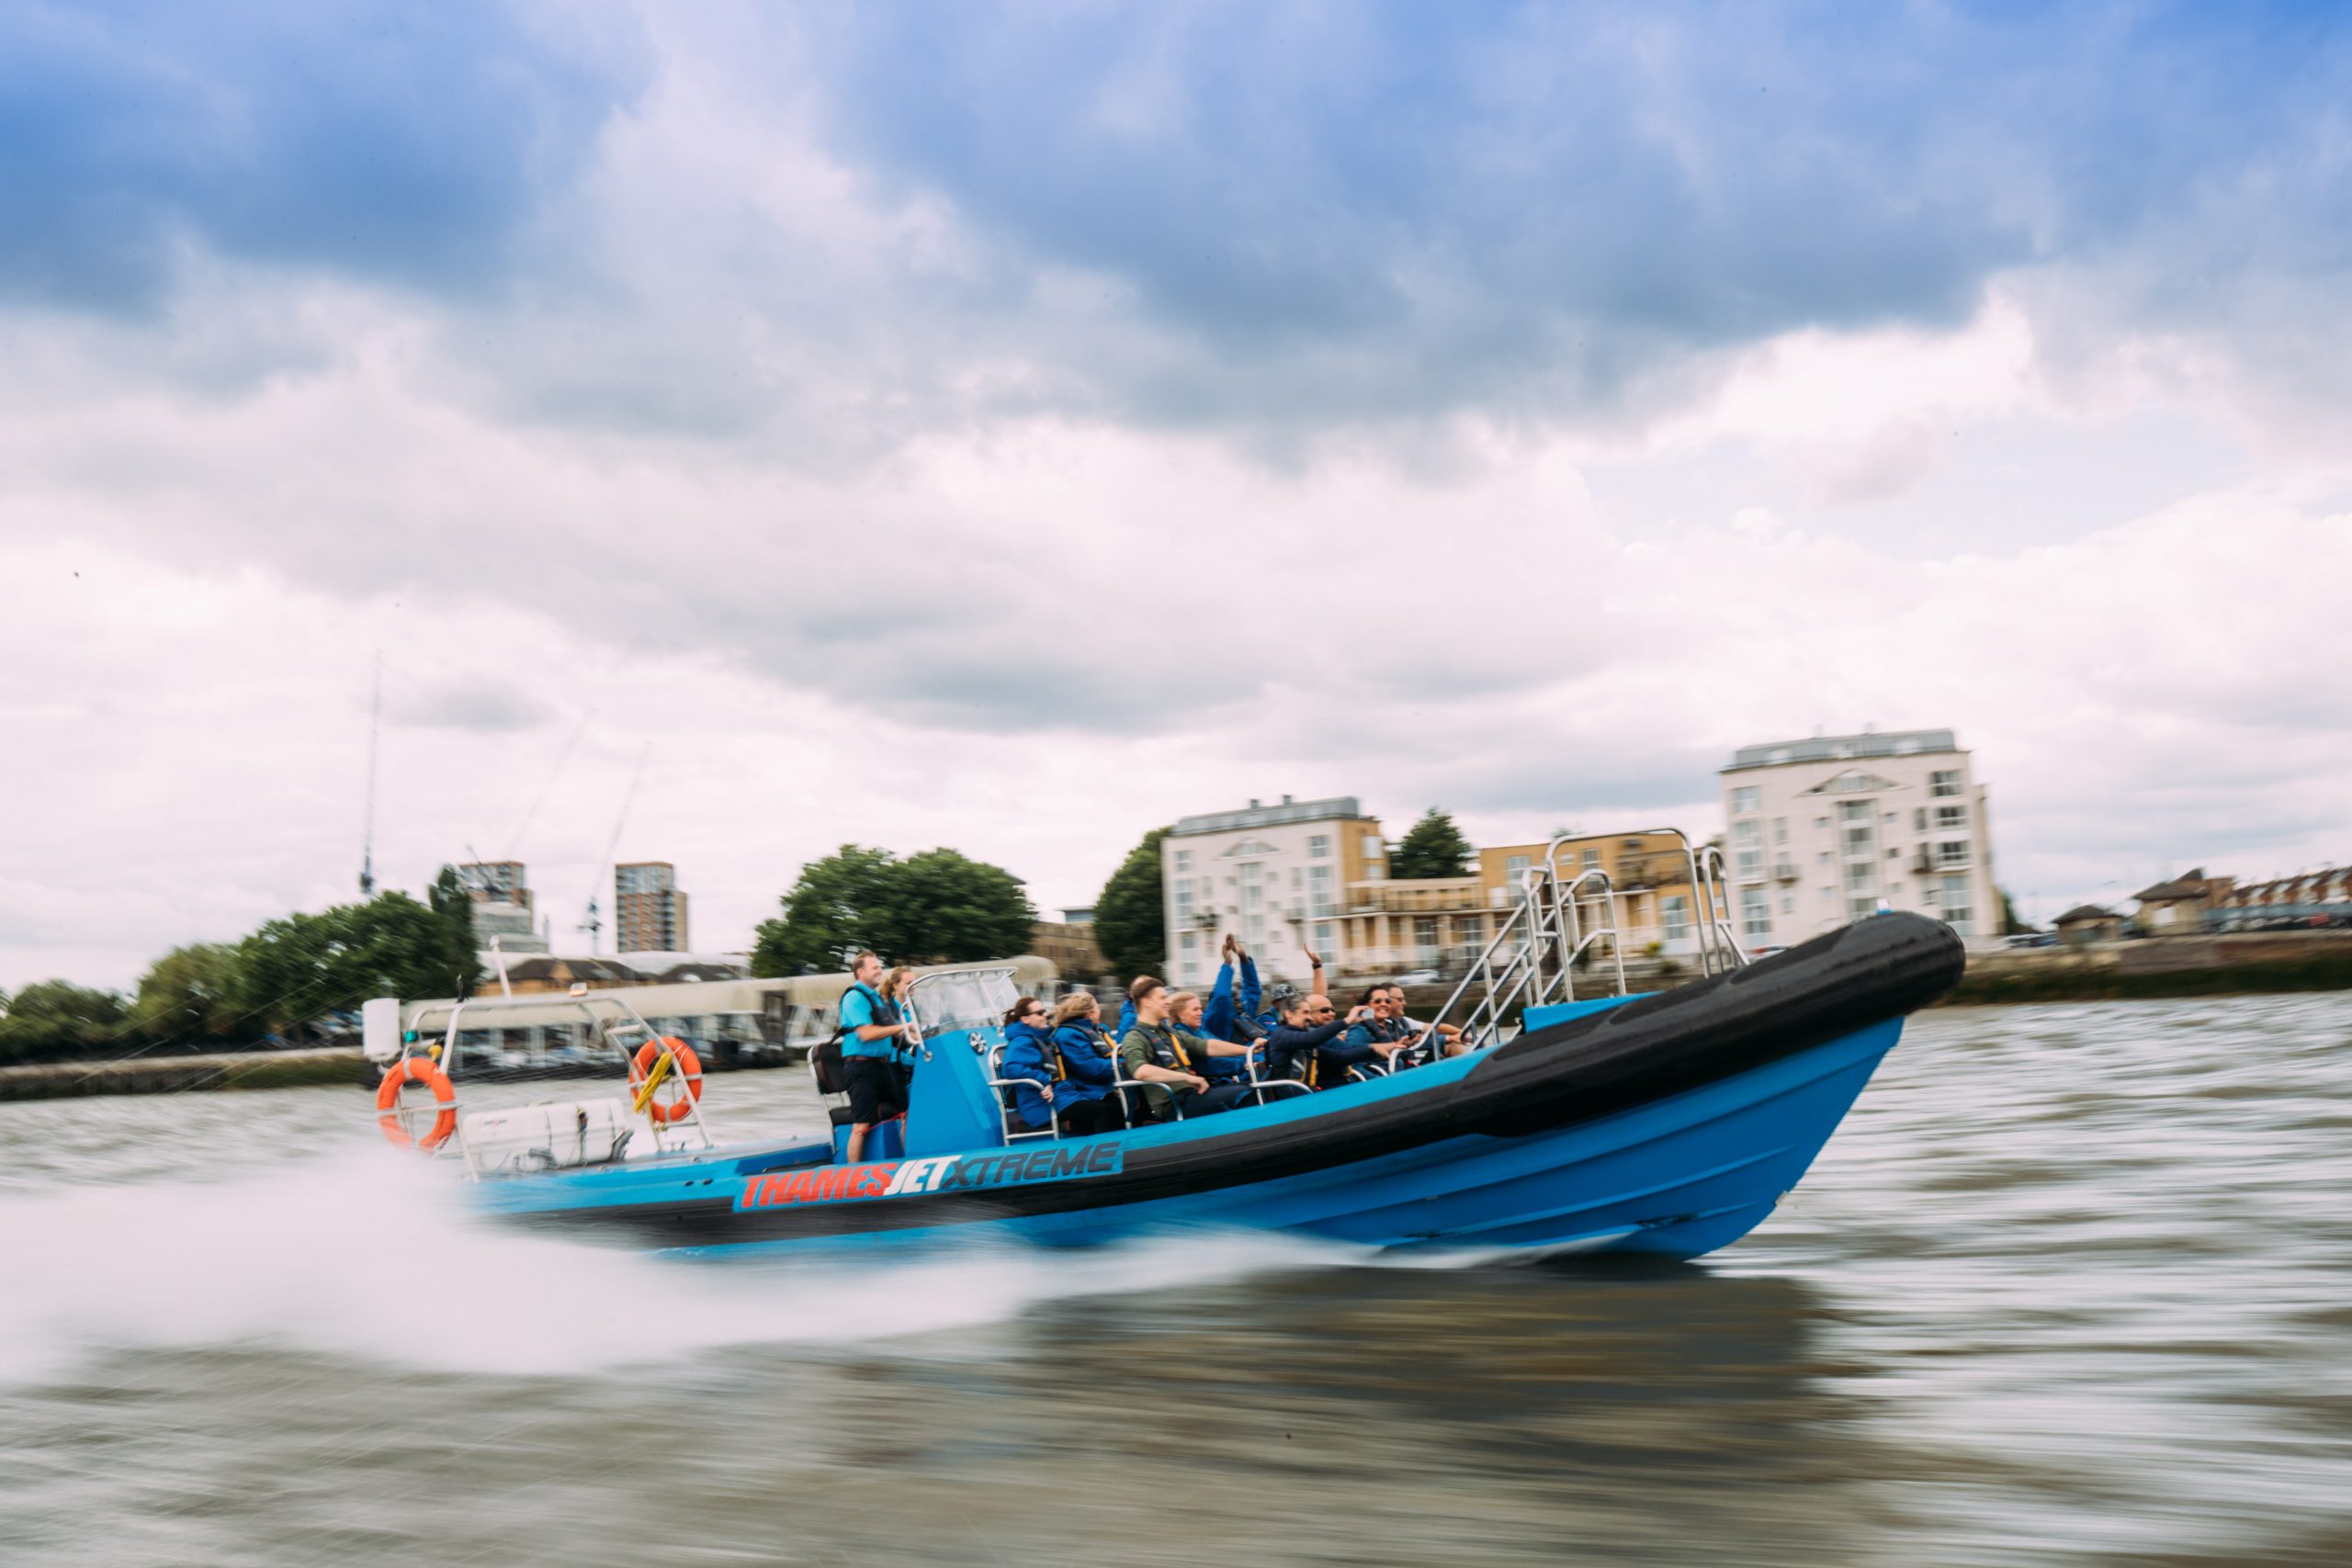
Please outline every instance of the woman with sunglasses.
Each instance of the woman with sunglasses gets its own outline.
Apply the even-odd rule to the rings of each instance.
[[[1044,1131],[1053,1126],[1055,1104],[1060,1098],[1054,1045],[1047,1029],[1044,1007],[1036,998],[1022,997],[1002,1021],[1005,1042],[998,1077],[1017,1081],[1012,1087],[1014,1110],[1022,1124],[1034,1131]]]

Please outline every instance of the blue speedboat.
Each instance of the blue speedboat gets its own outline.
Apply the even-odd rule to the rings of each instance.
[[[1516,966],[1486,957],[1488,1007],[1476,1049],[1340,1088],[1282,1096],[1212,1116],[1084,1137],[1007,1131],[994,1021],[1012,998],[1004,971],[969,970],[926,976],[915,988],[923,1031],[907,1119],[880,1128],[864,1163],[844,1163],[845,1134],[786,1145],[623,1150],[606,1118],[596,1123],[594,1157],[548,1150],[479,1174],[479,1201],[503,1218],[566,1234],[665,1249],[806,1249],[914,1246],[987,1235],[1054,1245],[1094,1244],[1183,1226],[1275,1231],[1384,1247],[1616,1251],[1692,1258],[1729,1244],[1755,1226],[1798,1181],[1900,1034],[1904,1016],[1943,994],[1962,975],[1962,946],[1947,926],[1912,914],[1881,914],[1777,954],[1660,992],[1577,1000],[1539,1000],[1544,965],[1521,939]],[[1529,921],[1566,976],[1578,951],[1530,894]],[[1502,1039],[1503,1001],[1521,992],[1520,1032]],[[1553,897],[1574,938],[1574,892]]]

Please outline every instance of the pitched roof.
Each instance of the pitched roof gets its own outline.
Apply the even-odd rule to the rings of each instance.
[[[2121,919],[2120,916],[2099,906],[2086,904],[2073,908],[2056,918],[2052,924],[2061,925],[2104,919]]]

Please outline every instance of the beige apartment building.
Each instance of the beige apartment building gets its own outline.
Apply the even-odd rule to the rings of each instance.
[[[1307,942],[1329,961],[1343,951],[1341,923],[1353,887],[1386,878],[1386,846],[1379,820],[1363,814],[1355,796],[1299,802],[1286,796],[1272,807],[1253,799],[1245,809],[1182,818],[1162,841],[1163,894],[1169,945],[1169,978],[1179,987],[1203,987],[1215,979],[1224,936],[1236,934],[1253,953],[1262,977],[1304,979],[1308,973]]]
[[[1728,829],[1725,852],[1737,939],[1747,949],[1792,944],[1884,908],[1921,912],[1943,919],[1973,947],[1995,945],[2000,936],[2000,905],[1995,882],[1985,789],[1973,776],[1971,758],[1948,729],[1811,738],[1741,748],[1721,773]]]
[[[1479,850],[1475,871],[1459,878],[1390,879],[1381,821],[1363,813],[1355,796],[1298,803],[1285,797],[1280,804],[1182,819],[1162,844],[1163,886],[1170,938],[1170,978],[1181,987],[1201,987],[1214,980],[1225,935],[1239,936],[1267,977],[1305,978],[1309,943],[1339,975],[1373,976],[1424,968],[1452,969],[1476,957],[1519,903],[1526,872],[1544,863],[1548,846],[1539,843]],[[1562,843],[1558,866],[1565,877],[1596,867],[1608,874],[1617,904],[1619,930],[1629,955],[1653,951],[1678,956],[1695,951],[1700,910],[1679,835],[1660,831],[1585,837]]]

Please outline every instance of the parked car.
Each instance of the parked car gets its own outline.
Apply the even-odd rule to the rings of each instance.
[[[1435,969],[1417,969],[1396,976],[1392,983],[1400,986],[1421,986],[1440,984],[1442,976]]]

